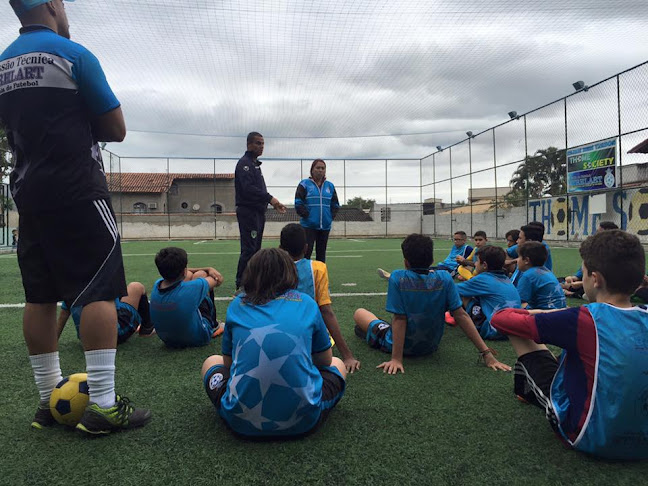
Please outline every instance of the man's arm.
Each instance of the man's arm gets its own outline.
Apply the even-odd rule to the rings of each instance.
[[[237,165],[235,171],[235,177],[238,181],[239,186],[243,189],[243,199],[249,203],[270,204],[273,196],[259,186],[259,180],[255,175],[253,171],[258,171],[252,161],[246,162],[247,159],[242,159]],[[259,178],[262,178],[262,174],[259,174]]]
[[[392,357],[390,361],[381,363],[377,368],[383,368],[384,373],[395,374],[400,370],[404,374],[403,359],[403,353],[407,324],[407,316],[400,314],[394,314],[392,321],[392,337],[393,341],[392,350]]]
[[[321,314],[327,329],[339,350],[346,368],[348,372],[352,373],[356,370],[360,369],[360,362],[354,356],[343,337],[340,328],[337,318],[332,308],[331,304],[321,305],[320,308]]]
[[[126,135],[126,126],[121,108],[120,106],[104,114],[95,117],[92,121],[92,132],[95,140],[103,142],[119,142],[123,141]]]
[[[474,324],[466,312],[461,306],[453,311],[451,313],[457,324],[477,349],[483,359],[486,366],[494,370],[510,371],[511,367],[498,361],[493,355],[493,351],[488,347],[479,334]]]

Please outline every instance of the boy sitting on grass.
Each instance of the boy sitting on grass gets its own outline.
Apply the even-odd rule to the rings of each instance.
[[[259,250],[250,260],[242,276],[243,293],[237,296],[228,307],[225,330],[222,341],[222,355],[209,356],[202,365],[203,384],[210,399],[220,415],[234,432],[244,436],[257,438],[300,436],[313,431],[328,415],[345,393],[346,371],[344,362],[332,356],[330,339],[318,306],[312,298],[296,290],[298,279],[295,264],[286,251],[276,248]]]
[[[508,335],[519,358],[515,366],[514,393],[522,400],[537,406],[544,410],[553,429],[564,442],[575,449],[609,459],[648,459],[648,372],[648,311],[645,306],[632,306],[629,298],[643,279],[645,266],[645,254],[638,237],[619,230],[598,232],[583,242],[580,248],[584,288],[592,303],[576,308],[553,311],[502,310],[493,317],[493,324],[499,331]],[[551,344],[563,348],[559,363],[544,344]]]
[[[354,317],[356,334],[367,341],[370,347],[392,354],[392,359],[376,366],[389,374],[404,373],[403,356],[413,356],[429,354],[437,350],[445,328],[444,313],[449,310],[459,326],[479,351],[486,365],[495,370],[510,370],[509,366],[499,362],[477,332],[469,317],[463,308],[453,280],[447,271],[430,271],[429,267],[433,260],[433,241],[429,237],[419,234],[410,234],[402,243],[405,269],[394,271],[389,278],[386,310],[394,314],[391,324],[378,318],[368,310],[362,308],[355,310]]]
[[[567,305],[563,290],[556,276],[544,266],[547,256],[547,250],[541,242],[530,241],[518,246],[517,268],[522,274],[518,283],[517,288],[523,307],[529,309],[541,309],[545,310],[556,309],[564,309]]]
[[[459,280],[468,280],[476,274],[476,255],[480,249],[488,244],[488,239],[486,233],[482,230],[475,232],[473,238],[475,247],[470,254],[466,257],[459,255],[455,258],[459,264],[457,271]]]
[[[351,373],[360,368],[360,362],[353,355],[342,335],[336,315],[333,310],[329,290],[329,280],[326,264],[320,261],[303,258],[308,247],[305,229],[299,224],[291,223],[283,228],[280,235],[280,248],[288,252],[295,262],[299,282],[297,290],[305,293],[315,300],[319,307],[322,317],[330,335],[340,352],[347,371]]]
[[[494,246],[486,246],[477,254],[476,275],[468,281],[457,284],[457,290],[480,335],[484,339],[494,340],[506,339],[491,326],[490,319],[497,310],[504,308],[520,308],[521,304],[519,294],[509,279],[503,267],[506,256],[502,248]]]
[[[185,250],[177,247],[169,247],[160,250],[154,260],[162,278],[155,282],[150,301],[151,317],[158,335],[168,347],[202,346],[208,344],[213,336],[218,335],[220,330],[216,318],[213,289],[223,283],[223,278],[219,272],[211,267],[187,269],[188,258]]]
[[[121,344],[125,342],[136,332],[142,337],[149,337],[155,335],[155,330],[151,320],[149,303],[145,288],[143,284],[139,282],[131,282],[127,287],[127,295],[119,299],[115,299],[115,303],[117,312],[117,327],[118,333],[117,344]],[[57,322],[58,334],[59,339],[70,316],[72,316],[73,321],[76,328],[77,337],[80,337],[80,332],[81,314],[84,306],[77,305],[70,307],[69,303],[63,302],[61,308]]]

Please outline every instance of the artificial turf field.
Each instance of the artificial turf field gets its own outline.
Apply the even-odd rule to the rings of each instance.
[[[389,376],[374,368],[389,356],[370,349],[353,334],[352,313],[358,307],[366,307],[385,319],[385,295],[333,296],[333,306],[345,337],[363,368],[349,377],[346,394],[321,428],[307,438],[289,441],[251,442],[233,436],[217,416],[202,387],[199,373],[203,358],[221,351],[219,337],[206,347],[181,350],[167,350],[159,339],[132,338],[117,349],[116,391],[131,398],[135,404],[153,409],[153,422],[141,429],[90,440],[59,425],[39,432],[29,427],[38,399],[21,331],[22,308],[6,306],[25,302],[15,255],[0,255],[0,358],[3,379],[0,389],[0,484],[13,485],[104,485],[182,485],[323,484],[328,485],[381,484],[579,484],[632,485],[647,484],[648,462],[604,462],[567,449],[557,440],[540,409],[519,403],[512,395],[512,374],[492,371],[477,363],[477,351],[458,328],[447,328],[438,353],[424,358],[405,358],[405,375]],[[330,240],[327,261],[333,294],[385,293],[387,284],[375,274],[375,268],[402,268],[401,239]],[[158,249],[171,245],[183,247],[189,252],[189,267],[214,266],[227,280],[216,290],[218,319],[224,319],[228,298],[234,292],[234,276],[239,253],[237,241],[171,242],[123,242],[124,261],[128,281],[141,281],[149,289],[158,276],[152,259]],[[84,371],[84,356],[71,321],[61,337],[60,350],[63,375]],[[558,275],[572,274],[580,263],[577,248],[553,248],[554,271]],[[513,366],[515,356],[507,342],[495,342],[500,360]],[[452,244],[448,239],[434,242],[437,261],[444,258]],[[264,246],[277,246],[277,240],[266,240]]]

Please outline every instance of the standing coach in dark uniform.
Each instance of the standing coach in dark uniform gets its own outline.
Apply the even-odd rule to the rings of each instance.
[[[285,206],[277,199],[268,193],[261,169],[262,162],[258,160],[264,150],[264,138],[259,132],[250,132],[247,137],[247,150],[238,162],[235,171],[235,195],[236,211],[240,234],[241,252],[238,265],[236,279],[236,289],[240,288],[241,278],[249,260],[261,247],[265,223],[265,212],[269,203],[282,214],[286,212]]]

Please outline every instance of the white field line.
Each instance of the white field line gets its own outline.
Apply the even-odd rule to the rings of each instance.
[[[369,292],[358,292],[356,293],[330,293],[331,297],[348,297],[371,296],[385,296],[388,294],[385,292],[377,292],[373,293]],[[23,308],[25,305],[25,303],[18,303],[16,304],[0,304],[0,309],[9,308]],[[226,297],[216,297],[215,300],[218,301],[230,301],[234,299],[231,295]]]
[[[196,245],[203,244],[208,242],[208,240],[204,240],[202,241],[195,242],[192,244]]]

